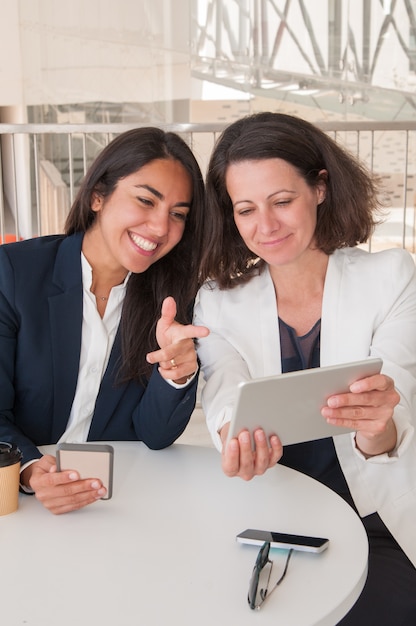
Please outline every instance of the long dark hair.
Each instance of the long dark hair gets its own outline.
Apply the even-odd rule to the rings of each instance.
[[[190,323],[193,300],[199,286],[198,275],[202,245],[204,205],[204,186],[202,174],[193,153],[185,141],[177,134],[152,127],[142,127],[122,133],[106,146],[90,167],[83,181],[66,220],[65,233],[69,235],[78,232],[86,232],[93,224],[97,215],[91,208],[93,194],[97,193],[104,198],[112,194],[119,180],[135,172],[155,159],[174,159],[181,163],[191,177],[193,192],[191,205],[181,240],[169,253],[150,266],[146,272],[132,275],[128,282],[121,320],[122,359],[119,380],[136,380],[142,382],[149,378],[152,368],[145,360],[146,353],[158,349],[155,333],[156,324],[159,317],[163,299],[170,294],[175,298],[177,305],[177,320],[181,323]]]
[[[317,248],[329,254],[338,248],[364,243],[371,234],[376,223],[375,214],[379,208],[378,195],[378,181],[363,165],[319,128],[304,120],[290,115],[268,112],[263,112],[240,119],[225,129],[215,145],[208,168],[206,185],[207,224],[205,234],[205,247],[201,264],[201,277],[215,279],[221,288],[231,287],[249,279],[265,265],[247,248],[235,225],[232,204],[226,188],[225,177],[230,163],[278,158],[293,165],[312,189],[324,179],[326,186],[326,197],[318,208],[315,238]],[[319,174],[326,169],[327,175]]]

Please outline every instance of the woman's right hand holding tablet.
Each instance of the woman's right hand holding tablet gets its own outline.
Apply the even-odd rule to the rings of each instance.
[[[238,476],[244,480],[251,480],[254,476],[264,474],[266,470],[274,466],[282,456],[283,452],[283,447],[277,435],[272,435],[268,442],[263,429],[256,429],[253,434],[255,443],[255,450],[252,449],[250,433],[246,430],[241,431],[237,437],[233,438],[227,443],[229,427],[229,422],[222,427],[220,435],[223,444],[222,453],[222,468],[225,474],[230,477]]]

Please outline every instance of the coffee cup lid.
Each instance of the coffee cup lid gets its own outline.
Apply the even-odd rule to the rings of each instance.
[[[14,464],[22,460],[22,454],[20,449],[14,444],[9,443],[0,441],[0,467],[5,467]]]

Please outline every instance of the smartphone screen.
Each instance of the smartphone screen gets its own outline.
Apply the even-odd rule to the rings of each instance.
[[[247,529],[236,536],[237,542],[255,545],[261,545],[265,542],[270,542],[271,547],[291,549],[302,551],[321,552],[328,547],[329,539],[321,537],[290,534],[256,529]]]

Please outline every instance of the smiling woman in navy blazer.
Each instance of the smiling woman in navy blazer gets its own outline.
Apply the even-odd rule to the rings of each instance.
[[[65,234],[36,238],[22,242],[0,246],[0,440],[17,443],[23,453],[21,484],[54,513],[62,513],[90,504],[105,493],[98,480],[81,480],[75,472],[56,472],[55,457],[40,454],[38,446],[62,441],[141,440],[154,449],[170,446],[184,430],[194,409],[198,370],[194,339],[206,335],[209,330],[189,325],[191,306],[197,287],[198,251],[202,248],[203,182],[199,167],[189,147],[178,135],[153,128],[141,128],[126,132],[116,138],[101,152],[88,171],[67,220]]]

